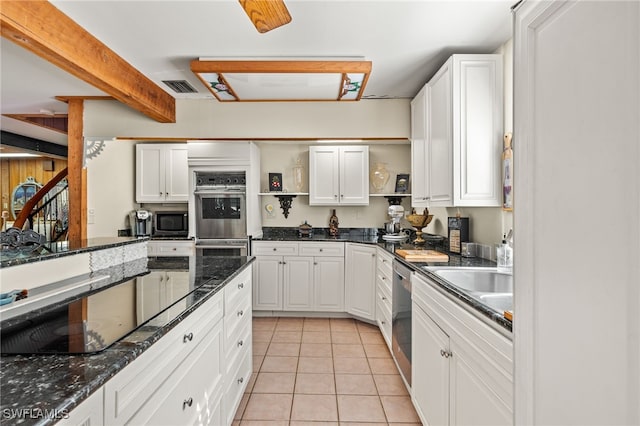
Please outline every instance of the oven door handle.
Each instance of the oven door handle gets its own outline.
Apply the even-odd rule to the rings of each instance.
[[[217,195],[238,194],[243,194],[247,193],[245,189],[237,188],[228,188],[230,189],[218,190],[195,190],[194,193],[196,195]]]

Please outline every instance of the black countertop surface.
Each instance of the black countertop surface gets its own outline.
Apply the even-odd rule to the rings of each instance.
[[[154,270],[165,271],[183,270],[189,272],[193,290],[181,301],[186,307],[182,312],[173,316],[159,315],[142,324],[134,331],[99,353],[88,355],[17,355],[0,357],[0,423],[4,425],[19,424],[51,424],[55,420],[43,414],[48,410],[57,410],[58,414],[70,411],[178,324],[204,302],[216,293],[253,261],[253,257],[240,256],[232,257],[156,258],[142,259],[145,265],[131,265],[125,264],[96,273],[111,275],[115,281],[109,285],[114,285]]]
[[[100,237],[81,240],[76,242],[68,241],[48,243],[41,248],[34,252],[21,254],[21,253],[4,250],[0,251],[0,267],[3,268],[28,263],[48,260],[65,256],[105,249],[139,242],[150,239],[147,237]]]

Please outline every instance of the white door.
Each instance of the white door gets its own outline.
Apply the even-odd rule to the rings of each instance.
[[[452,97],[451,88],[452,60],[448,60],[429,83],[428,137],[427,141],[429,162],[428,166],[431,206],[453,206],[453,149],[451,111],[451,101]]]
[[[334,205],[339,203],[340,188],[339,173],[339,151],[338,147],[323,147],[313,146],[309,148],[309,205]]]
[[[282,310],[282,266],[283,258],[280,256],[258,256],[254,262],[253,275],[253,310]]]
[[[450,358],[442,354],[449,354],[449,337],[438,326],[417,304],[413,302],[412,315],[412,357],[414,361],[412,365],[412,398],[417,411],[424,423],[432,426],[449,424],[450,384]]]
[[[165,188],[166,196],[166,201],[181,202],[187,202],[189,197],[188,170],[187,148],[186,144],[174,146],[168,146],[166,150]]]
[[[362,318],[371,320],[375,320],[376,273],[376,247],[349,243],[348,242],[346,254],[346,279],[345,283],[346,303],[346,308],[347,312]]]
[[[417,208],[423,208],[428,207],[429,203],[428,160],[428,150],[426,149],[427,115],[427,98],[428,87],[426,84],[411,102],[411,163],[412,172],[411,181],[412,207]]]
[[[339,166],[340,172],[340,189],[339,200],[340,204],[353,205],[369,205],[369,157],[368,146],[349,146],[347,147],[340,147],[340,162]]]
[[[314,260],[314,304],[315,310],[325,312],[333,311],[344,312],[344,257],[316,257]]]
[[[140,144],[136,144],[136,202],[140,203],[147,202],[163,202],[165,195],[164,168],[165,170],[164,153],[162,146],[150,144],[151,145]]]
[[[284,301],[284,310],[311,310],[313,306],[313,257],[283,257],[284,269],[283,275]]]

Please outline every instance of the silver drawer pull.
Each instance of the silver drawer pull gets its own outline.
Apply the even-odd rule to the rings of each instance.
[[[441,357],[442,356],[446,358],[448,358],[452,356],[452,353],[444,350],[440,350]]]
[[[383,300],[387,300],[388,299],[384,296],[381,296],[382,301]]]
[[[193,333],[188,333],[190,334],[185,334],[183,338],[183,342],[186,343],[188,341],[192,341],[193,337]]]
[[[191,407],[193,403],[193,398],[190,397],[190,398],[184,400],[183,403],[183,409],[184,411],[187,407]]]
[[[238,341],[237,345],[239,346],[237,347],[242,347],[244,343],[243,340],[239,340],[241,341]]]
[[[277,251],[277,248],[273,248],[273,251]]]
[[[237,312],[237,316],[243,316],[244,313],[243,310],[241,310]]]
[[[323,252],[323,249],[321,248],[318,250],[321,252]]]
[[[240,283],[239,285],[238,283],[238,289],[243,289],[244,287],[244,283]]]
[[[237,380],[238,384],[242,384],[244,380],[242,376],[241,378],[240,378]]]

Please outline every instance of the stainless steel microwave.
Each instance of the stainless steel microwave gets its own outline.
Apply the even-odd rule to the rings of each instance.
[[[154,214],[153,236],[162,237],[188,237],[188,213],[185,211],[156,211]]]

